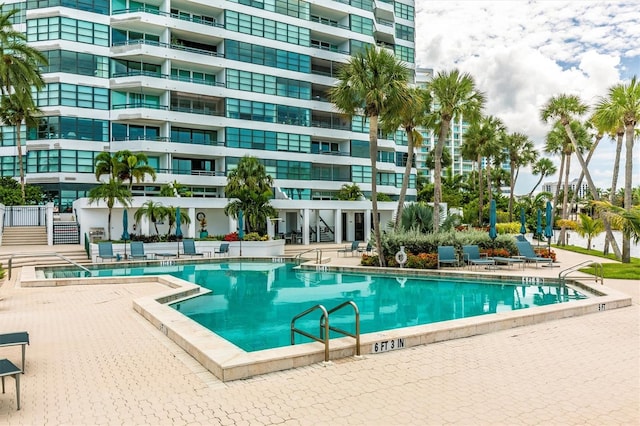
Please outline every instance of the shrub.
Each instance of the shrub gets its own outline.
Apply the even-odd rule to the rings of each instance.
[[[407,261],[405,265],[407,268],[424,269],[437,269],[438,265],[438,257],[437,253],[422,253],[415,255],[408,253],[407,256]]]
[[[228,234],[227,234],[223,237],[223,241],[231,242],[238,241],[239,241],[239,237],[237,232],[233,232]]]
[[[498,234],[516,234],[520,232],[521,223],[519,222],[509,222],[507,223],[497,223],[496,226],[496,230]]]
[[[547,258],[551,258],[553,262],[556,262],[556,254],[553,250],[549,251],[548,248],[534,248],[535,254],[539,257]]]

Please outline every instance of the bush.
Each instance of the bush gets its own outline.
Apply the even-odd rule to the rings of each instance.
[[[539,257],[547,258],[551,258],[553,262],[556,262],[556,254],[553,250],[549,251],[548,248],[534,248],[535,254]]]
[[[269,239],[269,235],[264,235],[262,236],[258,233],[256,232],[246,233],[243,239],[245,241],[268,241]]]
[[[508,222],[506,223],[497,223],[496,226],[496,230],[498,234],[516,234],[520,232],[521,223],[519,222]]]
[[[228,234],[227,234],[223,237],[223,241],[231,242],[238,241],[239,241],[239,237],[237,232],[233,232]]]
[[[408,253],[407,256],[407,261],[405,265],[407,268],[424,269],[438,269],[438,257],[437,253],[422,253],[415,255]]]

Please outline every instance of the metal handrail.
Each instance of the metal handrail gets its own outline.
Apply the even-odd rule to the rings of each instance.
[[[295,334],[296,332],[304,336],[321,343],[324,343],[325,347],[325,362],[329,362],[329,325],[328,316],[326,308],[322,305],[319,304],[312,307],[293,317],[291,321],[291,345],[295,345]],[[324,325],[325,329],[325,333],[320,333],[325,336],[325,338],[321,338],[312,335],[303,330],[295,328],[295,321],[300,318],[316,310],[321,310],[323,314],[322,318],[326,316],[327,320]]]
[[[91,271],[85,267],[68,258],[65,256],[58,253],[38,253],[37,257],[48,256],[54,256],[59,258],[77,267],[90,274],[91,274]],[[34,257],[34,254],[13,254],[9,257],[8,264],[8,276],[11,280],[12,272],[12,262],[13,258],[23,258]]]
[[[359,356],[361,355],[360,346],[360,316],[358,307],[354,301],[349,300],[342,303],[331,309],[327,313],[327,324],[328,322],[328,315],[341,309],[344,307],[349,305],[353,307],[355,315],[355,333],[351,333],[345,330],[340,329],[336,327],[328,327],[330,330],[356,339],[356,355]],[[322,334],[323,326],[323,321],[324,317],[321,317],[320,324],[320,331]]]
[[[312,252],[316,252],[316,258],[315,263],[318,264],[322,263],[322,249],[318,248],[314,248],[302,252],[297,254],[294,259],[296,260],[297,265],[300,265],[301,261],[301,256],[304,254]]]
[[[356,356],[361,356],[360,341],[360,317],[359,310],[355,302],[350,300],[342,303],[333,308],[328,311],[323,305],[319,304],[312,307],[293,317],[291,321],[291,345],[295,345],[295,333],[298,333],[313,340],[324,344],[325,348],[324,350],[325,354],[324,358],[325,362],[329,362],[329,341],[330,339],[329,332],[333,331],[356,339]],[[355,333],[351,333],[345,330],[335,327],[330,326],[329,315],[339,310],[348,305],[353,307],[355,315]],[[319,329],[320,337],[311,334],[303,330],[298,329],[294,326],[296,320],[317,310],[322,310],[322,315],[320,318]]]
[[[599,277],[601,285],[604,285],[603,276],[604,272],[602,264],[598,262],[591,260],[587,260],[580,263],[559,272],[558,277],[559,281],[564,284],[567,277],[571,272],[574,272],[585,266],[594,265],[594,269],[595,281],[597,283]]]

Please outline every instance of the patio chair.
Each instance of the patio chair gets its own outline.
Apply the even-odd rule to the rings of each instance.
[[[342,252],[346,258],[346,253],[351,253],[352,256],[359,251],[359,247],[360,243],[359,241],[353,241],[350,246],[346,246],[342,249],[337,249],[338,257]]]
[[[466,245],[462,247],[463,251],[463,260],[469,267],[481,265],[486,265],[487,268],[495,267],[496,263],[494,259],[490,259],[480,253],[478,245]]]
[[[438,246],[438,267],[439,269],[441,264],[457,267],[460,263],[458,256],[455,251],[455,246]]]
[[[132,241],[130,244],[130,256],[129,254],[130,259],[134,260],[139,259],[146,259],[149,257],[145,254],[144,249],[144,243],[141,241]]]
[[[183,239],[183,249],[184,255],[193,256],[204,256],[204,253],[198,252],[196,250],[195,243],[193,239]]]
[[[527,241],[516,241],[516,246],[518,250],[520,256],[522,256],[526,262],[531,263],[535,263],[536,268],[538,267],[538,263],[545,263],[550,265],[554,259],[537,256],[531,244]]]
[[[365,253],[369,255],[371,255],[373,252],[374,248],[371,242],[368,242],[366,248],[358,248],[358,252],[361,254]]]
[[[112,242],[108,241],[110,242],[99,242],[98,245],[98,253],[97,258],[100,258],[102,260],[107,259],[111,259],[115,260],[119,259],[119,256],[113,254],[113,249]]]
[[[220,255],[220,256],[224,255],[228,256],[229,254],[229,244],[227,243],[222,243],[219,247],[219,248],[214,250],[214,255]]]
[[[2,383],[2,393],[5,394],[5,377],[10,376],[15,379],[16,387],[16,392],[17,410],[20,410],[20,375],[22,374],[22,370],[21,370],[10,361],[7,359],[0,359],[0,376]]]

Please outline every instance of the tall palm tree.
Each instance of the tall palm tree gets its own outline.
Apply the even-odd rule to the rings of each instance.
[[[600,199],[599,194],[580,151],[577,142],[570,125],[573,120],[573,115],[582,115],[586,113],[588,108],[580,99],[579,96],[562,94],[553,97],[544,105],[541,111],[541,118],[545,123],[554,120],[559,120],[563,126],[573,146],[574,151],[583,171],[594,200],[599,201]],[[620,258],[621,254],[617,244],[613,237],[609,223],[605,220],[605,227],[607,235],[610,238],[616,257]]]
[[[557,172],[557,168],[550,159],[546,158],[540,158],[532,167],[532,175],[540,175],[539,179],[529,194],[529,198],[533,197],[533,193],[540,184],[545,177],[553,175]]]
[[[637,76],[634,76],[628,84],[617,84],[609,89],[608,96],[600,101],[596,109],[600,113],[602,118],[605,122],[613,124],[623,122],[625,133],[625,175],[624,208],[628,210],[632,209],[632,190],[633,146],[635,131],[637,124],[640,119],[640,84],[637,80]],[[630,263],[630,241],[628,237],[623,234],[622,263]]]
[[[409,72],[403,63],[385,49],[374,46],[368,46],[362,51],[357,52],[338,72],[337,85],[330,89],[329,94],[331,100],[340,111],[352,117],[358,114],[364,115],[369,121],[369,146],[371,166],[371,195],[373,215],[373,225],[380,266],[385,266],[385,261],[381,238],[381,232],[378,214],[377,185],[377,145],[378,123],[379,117],[386,114],[388,110],[396,108],[408,99],[408,82]]]
[[[483,224],[484,186],[483,182],[482,159],[486,157],[487,181],[490,182],[491,158],[497,154],[501,148],[500,143],[502,135],[506,129],[505,125],[499,118],[492,116],[485,116],[478,120],[472,122],[464,136],[463,146],[466,154],[470,156],[475,155],[478,168],[478,191],[479,225]]]
[[[438,123],[434,177],[434,232],[438,232],[440,224],[440,203],[442,199],[442,169],[440,161],[445,144],[448,137],[451,123],[454,117],[461,116],[470,123],[476,121],[479,117],[485,102],[484,94],[477,90],[473,77],[467,73],[461,73],[458,69],[438,72],[435,78],[427,85],[434,102],[434,122]]]
[[[509,210],[509,222],[513,221],[514,191],[520,168],[535,162],[537,159],[538,154],[532,141],[524,133],[510,133],[506,139],[506,149],[510,164],[510,187]]]
[[[38,126],[36,118],[41,112],[34,103],[30,92],[21,91],[17,91],[7,95],[3,95],[0,104],[0,118],[5,124],[14,126],[15,128],[17,155],[18,153],[19,172],[22,201],[23,205],[26,201],[25,190],[25,173],[24,162],[22,153],[21,134],[22,123],[24,122],[27,128]]]
[[[385,115],[381,117],[381,128],[384,133],[389,133],[394,131],[400,127],[404,130],[407,136],[407,156],[401,189],[399,196],[394,229],[398,230],[400,226],[404,204],[410,178],[411,169],[413,165],[414,151],[415,147],[421,147],[423,140],[423,135],[416,129],[427,124],[427,115],[431,106],[431,100],[428,92],[420,88],[411,88],[407,99],[396,109],[387,111]]]
[[[95,172],[95,176],[98,181],[102,175],[108,175],[110,179],[118,179],[118,172],[120,165],[118,159],[117,153],[113,154],[109,152],[104,151],[97,154],[94,160]]]
[[[0,91],[5,95],[11,92],[31,92],[33,86],[37,90],[44,88],[45,84],[39,66],[47,64],[47,60],[43,53],[27,44],[25,34],[14,29],[12,22],[13,16],[17,13],[19,13],[19,9],[14,9],[6,13],[0,13]]]
[[[98,201],[103,201],[106,203],[108,210],[108,239],[111,240],[111,226],[112,210],[116,201],[117,201],[125,207],[130,206],[131,194],[129,190],[118,180],[110,178],[108,182],[102,183],[91,190],[88,195],[90,205]]]

